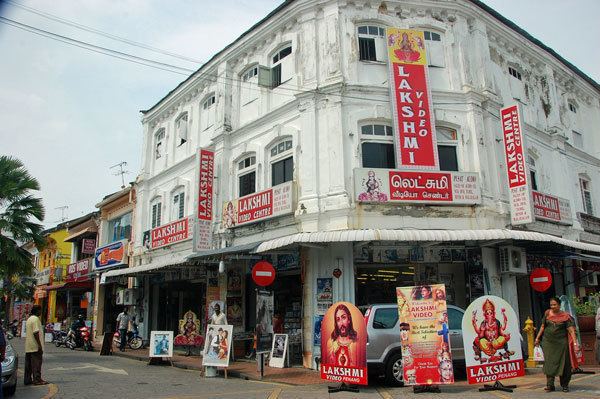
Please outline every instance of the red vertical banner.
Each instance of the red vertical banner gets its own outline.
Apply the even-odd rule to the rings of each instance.
[[[431,102],[431,96],[428,85],[428,74],[424,36],[422,31],[387,28],[386,32],[390,82],[391,102],[394,120],[397,166],[403,168],[438,170],[439,166],[437,147]]]
[[[506,107],[501,110],[501,120],[503,132],[504,147],[511,208],[511,224],[516,225],[531,223],[534,219],[533,204],[529,187],[528,176],[524,148],[524,139],[520,117],[517,105]]]
[[[198,158],[199,169],[198,176],[197,218],[196,227],[194,237],[194,247],[196,251],[207,250],[211,248],[212,240],[213,199],[214,165],[214,152],[207,149],[201,149]]]

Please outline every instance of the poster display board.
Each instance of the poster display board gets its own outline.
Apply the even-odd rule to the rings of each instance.
[[[402,356],[404,379],[405,385],[416,385],[449,384],[454,382],[451,348],[449,336],[448,319],[446,300],[446,291],[444,283],[443,284],[427,285],[400,287],[396,288],[400,325],[400,339],[402,347]]]
[[[271,351],[272,346],[273,328],[274,295],[272,291],[264,290],[257,290],[256,307],[257,314],[256,315],[256,326],[257,344],[256,353]]]
[[[497,296],[485,295],[472,302],[465,311],[462,322],[462,328],[467,375],[469,384],[493,382],[525,375],[525,371],[520,342],[520,335],[518,318],[511,306],[503,299]]]
[[[368,385],[368,380],[366,358],[366,349],[367,335],[364,317],[358,308],[349,302],[337,302],[330,307],[324,316],[321,325],[321,359],[320,370],[322,379],[329,381],[347,384]]]
[[[275,334],[273,338],[273,342],[269,362],[269,367],[280,368],[284,368],[287,351],[288,343],[288,334]]]
[[[173,331],[151,331],[149,354],[149,358],[164,357],[169,357],[169,358],[173,356]]]
[[[207,325],[205,345],[204,344],[202,366],[229,367],[229,362],[232,338],[233,336],[233,325],[216,325],[210,324]]]
[[[317,278],[317,296],[316,298],[317,306],[316,315],[324,315],[333,303],[333,278]]]

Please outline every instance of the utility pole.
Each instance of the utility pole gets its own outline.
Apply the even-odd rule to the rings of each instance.
[[[122,180],[122,184],[121,188],[123,189],[125,188],[124,175],[129,173],[129,171],[124,170],[124,167],[128,165],[126,161],[123,161],[110,167],[110,169],[113,169],[120,168],[112,174],[116,176],[120,175]]]

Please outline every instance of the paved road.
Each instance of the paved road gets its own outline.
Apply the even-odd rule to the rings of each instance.
[[[499,392],[479,393],[476,386],[467,386],[464,382],[442,388],[443,394],[414,394],[410,388],[389,388],[378,384],[362,389],[359,394],[349,393],[339,393],[328,395],[326,385],[306,386],[298,386],[233,379],[214,378],[210,379],[201,377],[198,372],[163,366],[149,366],[143,362],[114,356],[102,357],[96,352],[73,351],[63,348],[56,348],[52,345],[47,345],[47,350],[44,356],[43,377],[52,383],[51,387],[23,387],[21,374],[16,399],[39,399],[44,397],[90,399],[136,398],[185,399],[218,399],[251,398],[273,399],[282,398],[323,399],[329,397],[335,399],[360,398],[391,399],[411,397],[422,399],[447,397],[461,399],[479,398],[492,399],[507,399],[513,397],[521,399],[554,398],[578,398],[587,399],[600,397],[600,374],[589,376],[576,376],[572,385],[573,391],[567,394],[560,393],[548,394],[543,392],[544,377],[540,374],[513,381],[520,386],[513,394]],[[20,369],[24,362],[23,341],[15,338],[12,342],[20,357]]]

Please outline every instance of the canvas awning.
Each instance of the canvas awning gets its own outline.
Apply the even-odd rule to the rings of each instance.
[[[70,235],[64,239],[64,242],[71,242],[75,239],[81,237],[85,235],[97,234],[97,229],[93,227],[87,227]]]
[[[108,271],[102,274],[106,278],[121,276],[129,276],[141,274],[151,274],[171,266],[184,263],[186,262],[186,256],[177,255],[179,256],[171,256],[167,258],[163,259],[159,261],[154,261],[148,264],[133,267],[129,267],[113,270]]]
[[[260,243],[255,252],[261,253],[293,245],[313,244],[337,242],[389,241],[412,242],[438,242],[471,241],[514,240],[541,242],[550,242],[585,251],[600,253],[600,245],[590,244],[567,239],[542,233],[527,231],[503,229],[471,230],[425,230],[377,229],[366,229],[362,230],[347,230],[325,231],[306,233],[298,233]]]
[[[253,243],[240,245],[221,248],[200,252],[194,253],[187,257],[189,260],[215,257],[231,254],[247,252],[248,253],[254,253],[256,249],[261,243],[259,242],[255,242]]]

